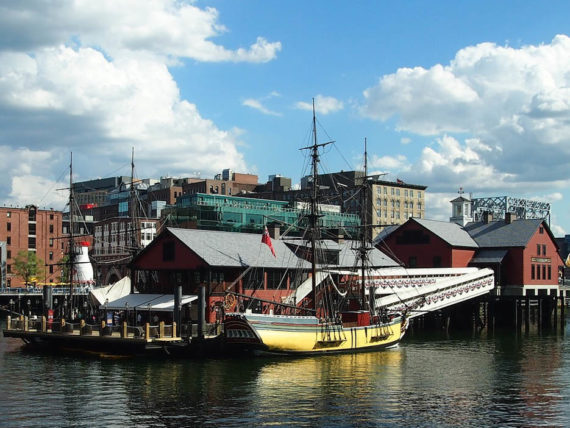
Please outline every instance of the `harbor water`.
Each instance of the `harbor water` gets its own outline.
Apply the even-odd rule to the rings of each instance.
[[[517,333],[512,330],[476,333],[410,332],[398,348],[380,352],[300,358],[263,358],[186,360],[114,358],[92,355],[47,354],[27,351],[18,340],[0,337],[0,426],[14,427],[27,426],[57,427],[122,426],[155,427],[204,426],[306,426],[314,427],[475,426],[570,426],[570,353],[568,322],[564,331]]]

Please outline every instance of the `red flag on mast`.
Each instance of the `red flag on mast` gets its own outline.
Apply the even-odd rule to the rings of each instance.
[[[274,257],[276,257],[275,251],[273,247],[269,233],[267,227],[265,227],[261,242],[267,245],[270,249]]]

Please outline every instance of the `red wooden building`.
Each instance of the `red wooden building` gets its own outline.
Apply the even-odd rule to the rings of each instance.
[[[311,266],[304,258],[305,253],[303,243],[298,241],[277,239],[270,240],[276,255],[274,255],[268,245],[262,242],[262,235],[257,234],[191,229],[167,228],[134,259],[131,265],[134,270],[145,274],[136,276],[144,279],[136,281],[135,288],[142,293],[173,293],[177,286],[182,286],[183,295],[197,295],[200,286],[206,286],[206,322],[215,322],[227,290],[250,296],[254,294],[257,299],[282,302],[295,288],[309,277]],[[356,252],[352,249],[351,242],[324,241],[328,263],[333,263],[340,268],[352,268],[355,264]],[[394,267],[398,265],[379,251],[374,251],[368,254],[374,267]],[[250,299],[246,304],[252,304],[251,309],[255,311],[268,302]]]
[[[526,296],[539,295],[559,296],[559,277],[564,264],[559,254],[556,241],[546,222],[541,219],[517,219],[509,212],[505,219],[494,221],[489,215],[482,222],[468,222],[463,226],[457,223],[410,218],[404,225],[384,230],[377,238],[378,249],[388,248],[402,264],[408,267],[463,267],[472,266],[492,268],[495,272],[498,294]]]

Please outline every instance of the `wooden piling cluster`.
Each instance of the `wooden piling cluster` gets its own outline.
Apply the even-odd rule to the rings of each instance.
[[[487,296],[468,302],[464,302],[436,312],[426,314],[413,319],[413,326],[420,329],[431,328],[447,330],[451,327],[465,330],[471,328],[475,330],[501,328],[507,327],[514,328],[518,331],[524,329],[525,333],[529,332],[532,326],[539,330],[554,328],[564,330],[565,302],[563,296]]]

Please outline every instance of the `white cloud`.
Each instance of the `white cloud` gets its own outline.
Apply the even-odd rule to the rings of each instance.
[[[149,176],[157,176],[168,170],[172,174],[198,170],[207,176],[224,168],[248,170],[240,150],[239,130],[222,130],[201,115],[196,105],[180,97],[179,89],[167,67],[184,57],[200,61],[219,61],[263,63],[274,59],[281,46],[279,42],[272,43],[259,36],[250,47],[229,50],[211,40],[227,31],[218,21],[218,12],[212,8],[201,9],[193,4],[173,0],[61,1],[53,3],[11,2],[0,4],[0,137],[0,147],[4,148],[0,166],[9,160],[10,164],[0,170],[0,200],[17,201],[41,196],[30,183],[33,178],[47,189],[58,173],[55,169],[72,150],[76,161],[77,179],[89,179],[96,175],[111,174],[130,157],[131,147],[135,147],[135,160],[138,170]],[[44,198],[58,200],[58,194]]]
[[[264,114],[268,115],[277,116],[281,116],[281,113],[276,112],[271,110],[264,106],[260,100],[250,98],[243,101],[242,105],[252,108],[259,111]]]
[[[97,46],[115,58],[127,55],[145,55],[193,58],[200,61],[265,62],[272,60],[281,48],[281,42],[269,42],[261,36],[247,48],[229,50],[210,41],[228,30],[219,23],[217,10],[210,7],[203,9],[188,3],[174,0],[99,0],[95,2],[88,0],[64,1],[45,3],[38,2],[14,4],[13,2],[0,8],[0,41],[0,49],[5,43],[11,49],[18,47],[23,51],[61,44],[67,44],[74,40],[81,45]]]
[[[344,108],[343,102],[334,98],[321,95],[317,95],[314,100],[315,106],[315,111],[320,114],[325,115],[332,113],[338,112]],[[312,111],[313,107],[312,103],[302,102],[296,102],[296,108],[304,110]]]
[[[362,115],[378,121],[396,120],[396,129],[413,134],[434,137],[433,144],[424,148],[418,159],[412,160],[406,176],[409,181],[428,185],[433,193],[452,192],[461,185],[468,191],[493,195],[514,194],[524,198],[531,194],[552,195],[554,191],[562,191],[570,185],[567,169],[570,157],[570,37],[558,34],[550,43],[516,48],[499,46],[492,43],[483,43],[461,49],[448,65],[437,64],[427,69],[420,67],[399,69],[395,73],[382,76],[377,84],[364,91],[364,102],[360,109]]]
[[[400,140],[401,144],[406,145],[410,143],[411,142],[411,138],[407,137],[402,137]]]
[[[375,168],[379,168],[385,171],[389,171],[394,172],[401,171],[407,167],[407,160],[405,156],[401,155],[395,157],[389,156],[385,156],[379,157],[376,155],[372,155],[370,159],[370,167]]]

